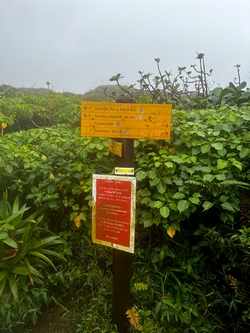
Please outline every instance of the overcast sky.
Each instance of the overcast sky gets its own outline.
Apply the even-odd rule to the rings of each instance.
[[[83,93],[100,85],[109,84],[109,78],[121,72],[124,77],[122,84],[134,84],[139,78],[138,71],[157,73],[154,58],[160,58],[162,70],[172,71],[176,73],[178,67],[197,64],[196,52],[204,52],[207,70],[214,69],[210,81],[216,81],[215,85],[225,86],[236,77],[236,64],[241,64],[241,78],[250,84],[250,0],[101,0],[0,0],[0,84],[8,84],[18,87],[46,87],[45,81],[51,82],[55,91],[68,91],[76,93]]]

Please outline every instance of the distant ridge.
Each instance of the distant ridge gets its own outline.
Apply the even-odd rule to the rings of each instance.
[[[111,96],[120,96],[124,93],[121,88],[116,85],[101,85],[97,87],[82,94],[77,94],[70,92],[56,92],[51,89],[46,88],[22,87],[17,88],[3,83],[0,87],[0,98],[4,96],[7,97],[15,97],[19,95],[24,95],[28,94],[32,95],[43,96],[48,95],[53,93],[57,93],[61,94],[66,97],[70,97],[77,96],[80,100],[101,102],[104,101],[111,101],[115,99]],[[105,95],[104,89],[107,93]]]

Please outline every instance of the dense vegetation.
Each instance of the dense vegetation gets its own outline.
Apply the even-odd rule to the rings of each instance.
[[[136,91],[133,87],[124,89],[124,94],[136,96],[139,101],[158,102],[173,102],[175,107],[173,111],[171,141],[135,140],[135,162],[137,182],[137,224],[135,254],[132,269],[131,291],[132,295],[131,306],[127,314],[131,332],[249,332],[250,308],[248,282],[250,278],[250,229],[249,225],[250,203],[249,187],[250,181],[250,109],[248,91],[244,82],[232,83],[226,88],[216,88],[204,95],[205,86],[187,97],[181,88],[173,86],[167,73],[158,76],[150,85],[142,86],[144,91]],[[22,331],[31,323],[35,324],[39,315],[45,312],[48,307],[57,304],[61,309],[61,316],[71,325],[69,330],[77,332],[115,332],[116,328],[111,323],[112,277],[112,253],[110,249],[91,243],[91,190],[93,173],[113,173],[113,156],[108,151],[106,139],[80,137],[80,99],[76,96],[66,97],[60,94],[52,93],[41,96],[27,94],[12,96],[2,94],[0,101],[0,121],[2,132],[0,140],[0,278],[0,326],[3,332]],[[114,78],[119,84],[120,75]],[[158,88],[161,81],[165,86]],[[175,98],[179,94],[182,100]]]

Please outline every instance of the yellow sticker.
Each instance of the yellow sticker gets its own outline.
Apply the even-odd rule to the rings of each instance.
[[[115,170],[115,174],[122,175],[134,175],[134,168],[126,168],[116,167]]]
[[[122,144],[123,143],[119,142],[113,140],[110,140],[108,143],[108,145],[109,151],[113,153],[118,156],[122,157]]]

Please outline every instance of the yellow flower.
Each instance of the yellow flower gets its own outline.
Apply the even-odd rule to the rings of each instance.
[[[53,174],[51,173],[49,177],[52,182],[55,178]]]
[[[169,153],[174,154],[176,151],[174,147],[171,147],[168,149]]]
[[[5,123],[3,122],[1,126],[2,126],[2,129],[5,129],[7,127],[7,123]]]
[[[74,220],[74,222],[77,228],[80,228],[81,226],[81,221],[80,216],[77,216]]]
[[[48,158],[44,155],[41,156],[43,157],[41,157],[43,161],[46,161],[47,159]]]

